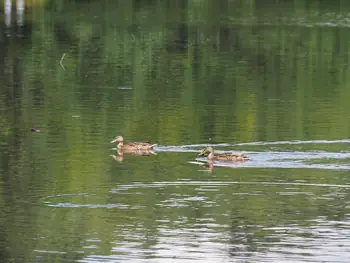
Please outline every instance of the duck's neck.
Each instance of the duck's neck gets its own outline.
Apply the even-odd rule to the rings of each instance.
[[[123,142],[119,142],[117,146],[118,151],[119,150],[123,148]]]
[[[214,153],[212,152],[210,152],[208,156],[208,158],[209,160],[214,159]]]

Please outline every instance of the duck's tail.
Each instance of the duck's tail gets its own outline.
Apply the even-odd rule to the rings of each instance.
[[[242,158],[245,162],[246,161],[250,160],[247,156],[243,155],[242,154]]]

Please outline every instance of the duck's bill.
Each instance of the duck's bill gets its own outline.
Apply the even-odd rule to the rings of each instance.
[[[205,152],[202,152],[198,154],[198,157],[205,156]]]
[[[109,142],[112,143],[116,142],[116,140],[112,140],[112,141]]]

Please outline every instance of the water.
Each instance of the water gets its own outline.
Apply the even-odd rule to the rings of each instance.
[[[347,262],[350,256],[349,135],[349,18],[350,4],[346,1],[287,1],[226,1],[218,3],[214,1],[54,1],[47,0],[34,3],[18,1],[4,1],[0,54],[3,62],[0,77],[0,227],[0,254],[3,262],[250,262]],[[118,135],[123,135],[126,141],[150,141],[158,144],[153,153],[143,157],[129,154],[118,156],[115,144],[108,143]],[[214,148],[216,154],[235,151],[245,153],[251,159],[244,163],[215,162],[212,167],[198,153],[208,144]],[[30,132],[31,128],[38,128],[41,132]]]

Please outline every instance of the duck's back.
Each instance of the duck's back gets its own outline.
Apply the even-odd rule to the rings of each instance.
[[[140,150],[151,149],[157,144],[152,144],[148,142],[129,142],[131,143],[124,144],[123,147],[125,149],[131,149]]]
[[[222,154],[215,156],[215,159],[219,160],[232,161],[245,161],[250,160],[243,154],[227,153],[226,154]]]

